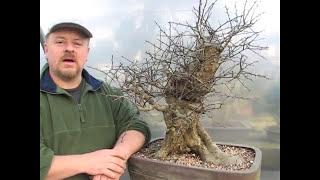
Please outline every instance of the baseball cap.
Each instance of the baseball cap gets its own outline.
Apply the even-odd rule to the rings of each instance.
[[[70,22],[63,22],[61,23],[55,24],[55,25],[51,27],[51,28],[47,34],[46,36],[48,37],[48,35],[54,32],[56,32],[62,30],[73,30],[79,32],[83,37],[88,38],[92,38],[92,34],[91,33],[88,29],[81,25],[76,23]]]

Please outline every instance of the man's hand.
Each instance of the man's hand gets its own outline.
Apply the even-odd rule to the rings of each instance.
[[[116,154],[124,161],[124,163],[129,159],[131,155],[137,151],[143,146],[144,142],[145,139],[143,134],[140,132],[134,130],[130,130],[121,134],[114,148],[109,150]],[[93,176],[93,180],[119,180],[119,179],[123,173],[123,171],[118,178],[118,176],[114,178],[104,175],[106,174],[101,174]],[[125,169],[124,167],[123,170]]]
[[[92,180],[119,180],[119,178],[117,179],[111,179],[106,176],[102,175],[95,175]]]
[[[98,178],[103,179],[107,178],[111,180],[118,180],[124,172],[126,166],[126,162],[130,157],[134,153],[140,149],[143,146],[145,139],[144,135],[141,132],[133,130],[128,130],[121,134],[116,143],[113,149],[104,149],[84,154],[76,155],[56,155],[54,156],[48,173],[46,178],[47,180],[54,179],[64,179],[78,174],[85,173],[96,179]]]
[[[81,155],[82,161],[84,162],[82,167],[84,172],[90,175],[94,175],[94,180],[105,180],[106,178],[109,180],[119,179],[124,172],[124,171],[126,167],[126,163],[127,157],[126,157],[119,151],[112,149],[102,149],[104,150],[93,151],[95,152],[88,153]],[[95,175],[99,175],[100,176],[95,176]]]

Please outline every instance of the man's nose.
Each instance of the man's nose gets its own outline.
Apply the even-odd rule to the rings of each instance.
[[[74,52],[72,51],[74,51],[74,47],[72,43],[66,43],[65,50],[66,51]]]

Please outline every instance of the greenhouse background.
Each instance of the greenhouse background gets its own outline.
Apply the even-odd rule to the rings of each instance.
[[[90,45],[91,49],[87,65],[103,70],[110,66],[112,55],[115,60],[120,60],[122,56],[139,61],[144,58],[146,48],[145,40],[153,41],[159,33],[155,23],[156,22],[163,27],[167,26],[168,21],[186,22],[192,20],[192,7],[198,5],[196,0],[157,1],[143,0],[124,0],[120,1],[100,0],[85,1],[81,0],[57,1],[44,0],[40,1],[40,26],[45,34],[54,23],[65,21],[72,21],[82,24],[90,29],[93,35]],[[275,179],[280,179],[280,0],[260,0],[258,10],[263,13],[257,27],[262,33],[262,44],[269,47],[263,54],[266,59],[260,61],[255,68],[255,72],[268,76],[270,80],[256,79],[248,84],[251,90],[248,91],[240,86],[236,86],[237,93],[251,98],[253,100],[235,100],[226,103],[221,110],[213,112],[203,117],[202,122],[216,141],[224,141],[236,143],[247,143],[261,148],[263,154],[262,163],[262,180]],[[151,125],[153,138],[163,136],[165,129],[162,115],[157,112],[143,114],[144,119]],[[244,1],[228,0],[219,0],[213,17],[218,18],[224,14],[224,5],[234,7],[235,1],[240,8]],[[46,61],[40,44],[40,70]],[[93,74],[103,80],[104,74],[90,68],[86,68]],[[126,174],[121,179],[126,180],[130,178]]]

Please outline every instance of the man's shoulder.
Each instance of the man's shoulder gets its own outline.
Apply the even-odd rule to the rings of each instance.
[[[42,96],[43,97],[46,96],[47,93],[43,91],[40,90],[40,101]]]
[[[101,86],[102,86],[102,89],[108,93],[113,94],[118,94],[120,93],[121,95],[121,89],[117,87],[110,85],[109,83],[103,82]]]

